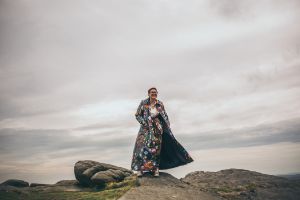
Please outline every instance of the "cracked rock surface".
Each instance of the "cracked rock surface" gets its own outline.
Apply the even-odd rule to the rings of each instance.
[[[132,188],[123,195],[119,200],[142,200],[140,199],[155,200],[183,199],[194,200],[217,200],[221,198],[213,195],[206,192],[201,191],[196,188],[193,188],[186,183],[185,183],[180,180],[169,174],[164,172],[160,172],[160,177],[154,177],[151,173],[146,173],[141,177],[137,177],[138,185],[140,186]]]

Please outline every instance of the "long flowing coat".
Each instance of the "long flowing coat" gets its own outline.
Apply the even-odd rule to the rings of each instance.
[[[170,127],[170,123],[169,118],[164,106],[163,102],[157,99],[156,109],[159,113],[159,117],[162,123],[163,129],[161,148],[159,169],[168,169],[176,167],[187,164],[193,161],[192,157],[189,154],[182,145],[178,142],[174,136]],[[140,134],[147,135],[154,135],[153,131],[150,114],[150,97],[142,100],[141,101],[135,114],[136,120],[140,123],[140,127],[134,148],[133,153],[131,165],[131,170],[137,170],[136,161],[137,161],[139,152],[138,151],[146,145],[139,138]]]

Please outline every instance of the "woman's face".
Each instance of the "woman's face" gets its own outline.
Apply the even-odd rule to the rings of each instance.
[[[149,97],[153,99],[156,99],[157,97],[157,91],[155,89],[151,89],[149,93]]]

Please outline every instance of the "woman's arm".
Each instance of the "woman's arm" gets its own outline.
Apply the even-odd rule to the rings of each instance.
[[[143,101],[142,99],[139,105],[135,114],[135,116],[137,120],[142,126],[146,126],[147,124],[144,119],[143,116],[143,112],[144,108],[143,105]]]

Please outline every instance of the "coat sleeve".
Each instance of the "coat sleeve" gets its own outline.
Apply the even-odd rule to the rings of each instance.
[[[143,116],[143,112],[144,108],[143,105],[143,101],[142,99],[139,105],[135,114],[136,119],[142,126],[146,126],[147,124],[144,119]]]
[[[169,127],[170,125],[169,117],[165,109],[165,107],[163,103],[162,104],[163,110],[166,117],[166,120],[168,124]]]

